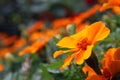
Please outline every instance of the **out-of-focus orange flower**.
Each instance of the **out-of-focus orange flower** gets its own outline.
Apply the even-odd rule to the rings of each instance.
[[[112,48],[108,50],[106,54],[104,59],[103,60],[103,67],[107,68],[111,73],[111,76],[115,76],[116,74],[120,72],[120,48]]]
[[[45,46],[45,45],[53,36],[57,34],[57,32],[52,30],[47,30],[43,32],[37,32],[32,35],[29,40],[29,41],[32,45],[29,46],[25,48],[21,51],[19,52],[19,56],[22,56],[27,53],[34,53],[41,49],[41,48]]]
[[[70,64],[74,57],[75,57],[75,62],[78,64],[82,64],[84,61],[85,60],[89,58],[91,54],[92,49],[94,45],[96,42],[101,40],[108,36],[108,35],[110,32],[110,30],[106,27],[105,26],[102,22],[97,22],[93,24],[90,24],[92,25],[86,27],[81,31],[80,32],[75,34],[68,37],[66,37],[61,40],[57,43],[57,47],[58,46],[61,48],[67,48],[71,50],[62,51],[64,50],[62,50],[56,51],[53,56],[55,58],[59,56],[68,52],[75,52],[69,56],[64,60],[64,64],[62,65],[60,69],[63,69],[69,65],[70,65]]]
[[[102,12],[106,10],[112,8],[113,11],[118,14],[120,13],[120,0],[108,0],[108,2],[103,4],[103,5],[100,9],[101,13]]]
[[[27,29],[27,33],[29,34],[33,34],[31,33],[35,32],[44,27],[45,23],[42,21],[38,21],[36,22],[31,26]]]
[[[35,41],[36,40],[41,39],[48,40],[55,35],[61,33],[59,31],[55,30],[46,30],[42,32],[36,32],[32,34],[29,38],[29,42],[31,43]]]
[[[96,13],[100,8],[100,5],[97,4],[95,5],[90,9],[84,12],[79,14],[79,15],[74,18],[76,19],[72,21],[75,22],[78,27],[85,19],[86,19],[90,17]]]
[[[109,49],[105,55],[105,56],[103,59],[102,67],[103,65],[102,71],[102,75],[98,75],[92,70],[93,69],[88,66],[84,66],[83,68],[83,72],[85,73],[88,72],[88,78],[87,76],[86,80],[119,80],[117,79],[113,79],[117,76],[119,76],[120,70],[120,48],[113,48]]]
[[[23,38],[18,38],[14,43],[14,44],[11,48],[11,50],[15,51],[22,47],[26,44],[26,40]]]
[[[14,40],[14,42],[11,46],[3,48],[0,48],[0,59],[4,59],[7,53],[12,53],[16,51],[22,47],[26,44],[26,41],[22,38],[17,38],[15,42]]]
[[[72,24],[72,22],[70,18],[60,18],[62,19],[57,19],[52,22],[53,29],[57,29],[62,27],[63,28],[69,24]]]
[[[45,40],[41,41],[42,40],[38,40],[35,42],[30,46],[28,46],[21,51],[20,51],[18,55],[21,56],[22,56],[27,53],[32,53],[32,54],[39,50],[45,45],[46,41]]]
[[[80,14],[73,17],[64,18],[58,19],[54,21],[53,21],[52,25],[54,29],[63,28],[64,28],[68,25],[74,23],[76,23],[77,26],[81,25],[84,20],[92,16],[93,15],[99,10],[100,6],[100,5],[97,4],[92,7],[92,8],[85,12],[80,13]]]
[[[0,65],[0,71],[1,73],[4,69],[4,67],[1,63]]]
[[[120,6],[116,6],[112,8],[113,10],[116,14],[120,14]]]
[[[36,32],[32,34],[29,38],[29,42],[31,43],[39,39],[44,39],[44,33],[42,32]]]

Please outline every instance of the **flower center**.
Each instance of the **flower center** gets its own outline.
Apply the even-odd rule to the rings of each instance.
[[[79,49],[86,50],[88,45],[90,45],[90,43],[87,38],[84,38],[83,40],[77,43],[77,46]]]

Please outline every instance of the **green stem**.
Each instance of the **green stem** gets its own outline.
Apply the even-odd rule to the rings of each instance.
[[[86,61],[86,63],[99,75],[101,75],[102,74],[100,70],[98,61],[97,57],[93,51],[91,55]]]

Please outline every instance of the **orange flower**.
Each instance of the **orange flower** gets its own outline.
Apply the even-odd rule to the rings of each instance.
[[[85,65],[82,69],[82,71],[86,74],[88,74],[88,77],[84,80],[108,80],[102,75],[97,75],[93,69],[87,65]],[[101,69],[101,71],[102,71],[102,70]]]
[[[72,22],[70,18],[60,18],[62,19],[57,19],[52,22],[53,29],[56,29],[67,26],[68,24],[72,24]]]
[[[84,61],[85,60],[89,58],[91,54],[92,49],[94,45],[96,42],[101,40],[108,36],[108,35],[110,32],[110,30],[106,27],[105,26],[102,22],[97,22],[89,26],[84,28],[81,32],[75,34],[68,37],[66,37],[61,40],[57,43],[57,47],[58,46],[62,48],[68,48],[71,50],[62,51],[64,50],[56,51],[53,56],[54,58],[58,57],[58,56],[68,52],[73,52],[73,54],[72,54],[65,59],[64,63],[61,68],[62,69],[63,69],[67,66],[70,65],[70,64],[74,57],[75,57],[75,62],[78,64],[82,64]]]
[[[30,44],[31,43],[35,41],[36,40],[41,39],[48,40],[52,37],[57,34],[58,34],[60,33],[54,30],[45,30],[47,31],[40,32],[36,32],[31,35],[29,39]]]
[[[29,40],[30,43],[32,43],[32,45],[28,46],[21,51],[20,51],[18,55],[21,56],[22,56],[27,53],[35,53],[36,52],[45,46],[45,45],[53,36],[57,34],[56,31],[48,30],[47,30],[43,32],[37,32],[32,35]]]
[[[31,43],[39,39],[44,39],[45,37],[43,36],[45,36],[43,32],[36,32],[32,34],[29,38],[29,42]]]
[[[30,46],[28,46],[21,51],[20,51],[18,55],[21,56],[22,56],[27,53],[32,53],[32,54],[39,50],[40,49],[45,45],[46,41],[42,41],[38,40],[35,42]]]
[[[120,7],[118,6],[116,6],[112,8],[113,10],[116,14],[120,14]]]
[[[106,54],[104,59],[103,60],[103,67],[108,69],[111,73],[111,76],[115,76],[116,74],[120,72],[120,48],[112,48],[108,50]]]
[[[97,4],[92,7],[92,8],[87,11],[81,13],[73,17],[63,18],[55,20],[52,22],[53,29],[64,28],[68,25],[71,24],[76,23],[77,26],[81,26],[79,25],[82,24],[83,21],[88,18],[95,14],[99,9],[100,7],[101,6]]]
[[[0,65],[0,71],[1,73],[4,69],[4,67],[1,63]]]
[[[96,75],[95,71],[87,65],[85,65],[82,69],[82,70],[86,75],[87,73],[89,77],[90,76]]]
[[[108,0],[108,2],[103,4],[103,5],[100,9],[101,12],[106,11],[104,10],[108,9],[112,8],[114,12],[119,14],[120,12],[120,0]]]
[[[19,49],[25,45],[26,44],[26,40],[25,39],[21,37],[21,38],[16,39],[16,40],[11,48],[11,49],[13,52]]]
[[[18,50],[27,43],[26,42],[23,38],[17,38],[15,42],[14,41],[13,45],[9,46],[10,47],[0,48],[0,59],[4,59],[7,53],[12,53]]]
[[[88,72],[88,78],[87,76],[86,80],[117,80],[119,79],[115,79],[117,75],[118,78],[120,71],[120,48],[112,48],[108,50],[103,60],[103,64],[102,67],[103,65],[102,73],[104,74],[100,75],[98,75],[92,70],[93,69],[88,66],[84,66],[83,68],[83,72],[85,73]]]

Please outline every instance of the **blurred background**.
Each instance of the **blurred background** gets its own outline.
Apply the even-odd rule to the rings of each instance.
[[[86,75],[83,74],[82,70],[82,66],[79,66],[74,64],[62,71],[59,70],[60,66],[62,65],[66,55],[64,57],[64,55],[57,59],[53,59],[53,53],[59,48],[55,45],[61,38],[67,35],[70,35],[76,32],[78,32],[82,29],[87,25],[93,23],[97,21],[102,21],[111,29],[111,33],[109,37],[104,41],[97,44],[98,45],[99,44],[95,51],[97,53],[102,53],[99,55],[97,54],[99,60],[101,60],[103,56],[103,52],[107,50],[108,48],[112,47],[116,47],[120,46],[120,42],[119,44],[120,38],[118,36],[120,32],[120,15],[115,14],[109,10],[104,12],[100,12],[99,9],[101,5],[102,1],[105,2],[106,0],[0,0],[0,80],[85,80]],[[69,31],[69,27],[65,27],[69,24],[72,24],[72,29],[70,30]],[[60,27],[65,28],[65,30],[61,29],[62,28]],[[76,26],[76,31],[75,29]]]
[[[41,20],[45,22],[48,27],[50,27],[49,23],[50,24],[53,20],[60,18],[74,16],[78,14],[83,11],[84,11],[89,8],[94,4],[97,3],[97,0],[70,0],[72,1],[66,0],[0,0],[1,9],[0,10],[1,11],[0,16],[0,32],[6,32],[10,34],[8,35],[14,35],[12,34],[20,36],[21,33],[20,32],[19,27],[21,24],[27,26],[25,27],[29,27],[32,24],[38,20]]]

